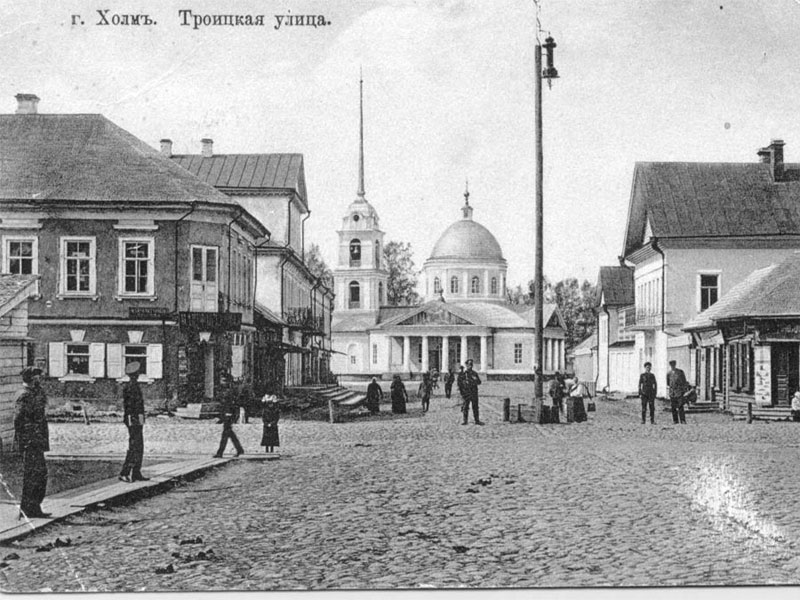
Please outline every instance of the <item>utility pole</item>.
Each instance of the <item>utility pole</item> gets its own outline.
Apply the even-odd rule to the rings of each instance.
[[[542,378],[544,370],[543,360],[544,356],[543,287],[544,280],[543,273],[543,136],[542,103],[542,84],[544,79],[550,80],[559,76],[553,65],[553,51],[556,45],[552,37],[548,37],[543,47],[538,41],[535,50],[535,60],[536,78],[535,82],[536,108],[535,127],[536,149],[536,195],[535,210],[536,214],[535,289],[534,299],[535,305],[535,349],[534,360],[536,372],[535,377],[535,403],[540,406],[543,399],[543,382]],[[542,65],[542,47],[547,51],[547,68],[543,70]]]

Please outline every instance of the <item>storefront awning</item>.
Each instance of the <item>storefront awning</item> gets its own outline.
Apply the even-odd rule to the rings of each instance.
[[[724,344],[724,338],[722,334],[718,329],[713,331],[701,331],[695,333],[697,341],[699,346],[704,348],[709,347],[720,346]]]

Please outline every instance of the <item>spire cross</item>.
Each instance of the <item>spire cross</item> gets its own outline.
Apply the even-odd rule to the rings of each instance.
[[[360,79],[359,83],[360,87],[360,135],[359,158],[359,185],[357,194],[362,201],[365,196],[364,173],[364,145],[363,122],[363,71],[360,67]]]

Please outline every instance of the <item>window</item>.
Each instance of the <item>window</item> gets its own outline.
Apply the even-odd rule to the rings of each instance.
[[[476,294],[480,293],[480,281],[479,277],[475,276],[474,275],[471,279],[471,292],[472,294]]]
[[[522,343],[514,343],[514,364],[522,364],[522,355],[523,347]]]
[[[29,239],[13,238],[5,238],[4,251],[3,253],[5,258],[3,268],[3,272],[13,274],[23,275],[32,274],[38,274],[38,269],[37,242],[36,238]]]
[[[374,243],[374,262],[375,268],[379,269],[381,265],[380,256],[380,242],[376,240]]]
[[[354,239],[350,241],[349,252],[349,258],[350,256],[349,265],[352,267],[359,267],[361,264],[361,243],[359,239]]]
[[[218,287],[217,283],[218,267],[218,251],[216,247],[191,246],[191,278],[190,307],[192,311],[205,312],[216,312],[218,307]]]
[[[119,292],[123,295],[154,295],[154,285],[153,252],[154,244],[152,239],[120,239],[120,281]]]
[[[378,295],[379,305],[384,303],[384,289],[383,282],[379,282],[378,285]]]
[[[441,288],[441,282],[439,278],[440,277],[435,277],[434,280],[434,290],[433,290],[435,294],[441,293],[442,289]]]
[[[75,295],[93,295],[95,291],[95,238],[62,238],[61,257],[61,289],[64,294]]]
[[[498,284],[497,279],[498,278],[494,277],[491,280],[491,294],[494,295],[498,294]]]
[[[89,375],[89,363],[90,361],[89,344],[76,344],[72,343],[66,345],[66,360],[67,374],[74,374]]]
[[[360,286],[358,282],[352,281],[349,285],[349,308],[360,308]]]
[[[450,292],[453,294],[457,294],[459,291],[459,281],[457,276],[452,276],[450,282]]]
[[[700,298],[700,311],[707,309],[717,301],[719,292],[719,274],[699,274]]]
[[[356,365],[356,361],[357,359],[355,355],[351,355],[350,358],[350,364],[352,365]]]
[[[139,373],[140,377],[147,375],[147,345],[124,345],[123,350],[123,372],[125,372],[125,368],[132,362],[138,362],[140,366],[139,369]]]
[[[378,362],[378,348],[377,344],[373,344],[372,347],[372,360],[373,364],[377,364]]]

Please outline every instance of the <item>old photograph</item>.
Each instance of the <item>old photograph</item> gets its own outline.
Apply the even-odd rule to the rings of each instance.
[[[0,2],[0,589],[6,593],[224,592],[414,594],[672,593],[792,596],[800,585],[800,123],[800,0],[426,0],[241,0]]]

